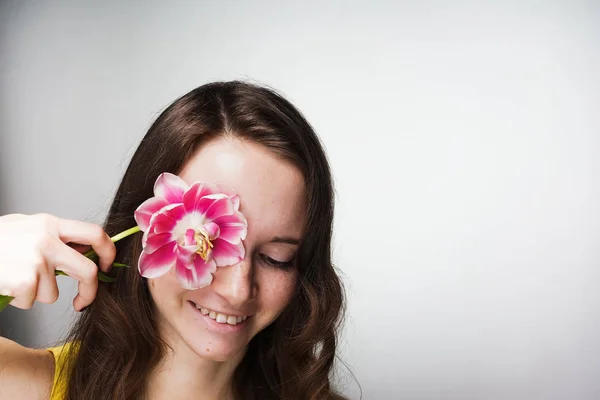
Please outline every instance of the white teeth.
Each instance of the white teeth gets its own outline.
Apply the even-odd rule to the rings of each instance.
[[[226,323],[227,321],[227,316],[223,314],[218,313],[216,317],[216,322],[221,323]]]
[[[216,321],[217,323],[235,325],[243,322],[249,317],[245,316],[232,316],[219,313],[215,312],[203,307],[196,305],[196,308],[204,315]]]

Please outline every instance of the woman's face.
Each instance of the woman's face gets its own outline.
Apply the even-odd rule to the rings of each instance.
[[[157,309],[160,330],[169,344],[178,348],[183,344],[202,357],[218,361],[224,361],[243,354],[247,345],[252,338],[276,319],[290,302],[296,291],[297,269],[293,262],[304,227],[305,204],[304,179],[299,169],[288,162],[282,160],[263,147],[252,143],[231,138],[214,140],[201,147],[185,165],[179,176],[189,184],[196,181],[226,184],[240,196],[240,210],[248,220],[248,233],[244,243],[246,252],[243,260],[237,264],[217,268],[211,285],[197,290],[184,290],[176,279],[174,267],[168,273],[158,278],[149,280],[149,288]]]

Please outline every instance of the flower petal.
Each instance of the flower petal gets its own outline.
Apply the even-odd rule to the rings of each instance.
[[[193,265],[190,269],[183,263],[179,261],[176,264],[176,276],[183,287],[188,290],[193,290],[207,286],[212,282],[213,278],[212,272],[213,274],[215,272],[216,268],[214,261],[210,260],[206,263],[201,257],[196,257]]]
[[[162,233],[158,233],[151,232],[147,235],[144,247],[144,252],[151,254],[155,252],[156,250],[169,243],[174,241],[170,232]]]
[[[162,173],[157,179],[154,186],[154,192],[155,196],[163,198],[170,203],[183,203],[183,196],[188,187],[187,183],[178,176],[170,173]]]
[[[151,254],[144,252],[141,253],[138,263],[138,268],[141,275],[147,278],[156,278],[166,273],[174,264],[176,260],[175,243],[172,244],[168,244],[158,249]]]
[[[196,242],[195,235],[195,230],[190,228],[185,231],[185,235],[184,237],[185,241],[185,245],[188,246],[192,245]]]
[[[203,228],[208,236],[210,240],[213,240],[220,236],[220,229],[219,225],[213,222],[209,222],[203,226]]]
[[[180,261],[185,264],[186,268],[192,268],[192,264],[197,251],[199,247],[198,245],[191,245],[187,246],[177,245],[177,257],[178,261]]]
[[[169,204],[166,200],[160,197],[152,197],[144,202],[138,207],[134,213],[134,217],[138,225],[142,231],[146,232],[148,229],[152,215],[159,211],[160,209]]]
[[[142,247],[145,248],[147,240],[147,238],[149,231],[145,231],[143,234],[142,239]]]
[[[240,200],[239,196],[228,186],[224,184],[217,184],[216,187],[216,191],[220,193],[224,193],[230,197],[233,204],[235,210],[237,211],[239,210]]]
[[[198,280],[195,268],[187,268],[185,263],[177,259],[176,266],[176,276],[182,287],[187,290],[193,290],[198,288]]]
[[[233,244],[219,238],[218,238],[213,241],[212,257],[218,267],[232,265],[236,264],[244,259],[245,253],[245,249],[241,240],[238,244]]]
[[[215,195],[205,196],[199,203],[199,207],[203,209],[199,211],[206,215],[204,216],[208,220],[213,220],[220,217],[225,215],[229,215],[235,212],[233,204],[231,200],[227,195],[223,194],[213,194]]]
[[[196,199],[193,210],[194,214],[198,214],[206,218],[206,214],[212,206],[215,201],[222,199],[228,199],[228,196],[224,194],[212,194],[203,197],[199,199]]]
[[[209,184],[200,182],[196,182],[183,194],[183,202],[188,212],[198,211],[204,213],[197,209],[199,201],[204,197],[217,193],[216,186]]]
[[[206,261],[200,257],[196,257],[194,261],[194,268],[196,272],[198,279],[198,288],[201,288],[207,286],[212,282],[213,278],[213,274],[216,270],[216,264],[214,260],[210,258]]]
[[[172,232],[177,223],[181,220],[186,216],[185,208],[183,204],[172,204],[165,207],[160,211],[152,217],[151,228],[154,232],[159,233]]]
[[[229,242],[235,244],[246,238],[247,232],[247,221],[241,212],[237,211],[233,214],[220,217],[212,221],[218,225],[220,229],[219,238],[220,238]]]

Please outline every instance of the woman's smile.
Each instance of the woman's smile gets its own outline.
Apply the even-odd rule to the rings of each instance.
[[[238,332],[246,327],[248,320],[252,316],[248,315],[233,314],[227,314],[203,307],[190,300],[188,303],[195,314],[199,314],[202,318],[202,320],[206,322],[211,329],[217,329],[221,332],[227,333],[228,332]]]

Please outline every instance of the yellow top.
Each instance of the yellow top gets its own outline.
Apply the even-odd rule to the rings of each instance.
[[[62,346],[55,347],[47,349],[54,355],[55,362],[55,366],[52,391],[51,393],[50,400],[65,400],[68,380],[68,372],[62,374],[61,372],[67,365],[67,357],[71,344],[67,343]]]

